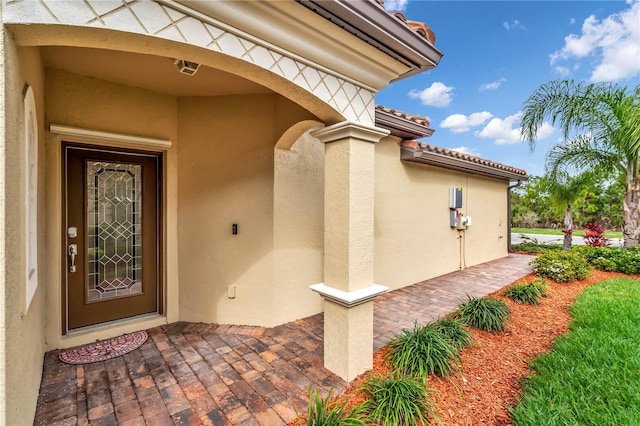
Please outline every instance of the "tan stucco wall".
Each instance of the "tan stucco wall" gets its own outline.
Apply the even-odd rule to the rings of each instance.
[[[316,141],[304,141],[291,152],[274,153],[274,145],[280,135],[295,121],[310,118],[309,114],[277,95],[246,95],[202,98],[180,98],[179,103],[179,193],[180,299],[182,320],[270,326],[308,314],[319,312],[319,301],[305,289],[317,279],[321,270],[321,227],[316,210],[318,190],[314,186],[314,196],[305,195],[308,171],[317,174],[319,168]],[[228,298],[229,286],[235,286],[236,299]],[[238,235],[232,235],[232,224],[238,224]],[[277,154],[279,169],[274,175],[274,162]],[[274,232],[280,233],[276,240]]]
[[[322,312],[322,298],[309,290],[309,285],[323,282],[324,212],[324,145],[305,133],[289,150],[275,149],[274,213],[274,304],[285,308],[274,310],[273,321],[277,324]]]
[[[394,289],[457,270],[463,265],[470,266],[508,255],[506,239],[507,209],[507,182],[424,165],[401,163],[397,138],[388,137],[376,146],[375,239],[375,282]],[[472,217],[472,224],[463,234],[463,256],[458,232],[449,226],[449,190],[451,186],[463,188],[463,206],[460,210],[464,215]]]
[[[43,124],[44,118],[44,80],[38,49],[18,49],[9,33],[5,33],[3,77],[5,82],[3,108],[5,116],[1,158],[4,166],[1,174],[2,188],[3,242],[0,246],[0,256],[3,260],[2,286],[4,290],[3,305],[4,339],[5,345],[3,349],[4,361],[0,367],[4,374],[2,388],[6,393],[3,398],[3,412],[0,423],[10,425],[26,424],[33,417],[41,375],[45,345],[45,284],[43,254],[44,245],[43,226],[44,174],[39,174],[38,185],[38,208],[39,236],[38,241],[39,263],[39,284],[27,312],[25,271],[26,265],[25,228],[26,224],[25,193],[24,112],[23,93],[26,83],[32,87],[35,96],[39,130],[39,163],[44,164]]]
[[[120,324],[98,327],[87,331],[73,332],[61,337],[61,273],[60,264],[61,231],[60,226],[62,222],[61,213],[61,140],[76,140],[48,133],[47,140],[47,207],[47,272],[46,281],[48,285],[47,312],[47,349],[67,347],[113,336],[177,320],[179,314],[177,228],[177,135],[178,131],[177,114],[177,99],[173,97],[58,70],[49,69],[46,73],[46,94],[47,126],[54,124],[140,136],[171,140],[174,146],[164,153],[165,183],[165,241],[167,261],[165,265],[166,316],[149,317]],[[118,144],[101,141],[92,142],[114,146]]]
[[[0,58],[0,83],[0,176],[5,177],[5,164],[6,134],[6,94],[6,76],[5,72],[6,68],[5,53],[7,49],[5,44],[6,36],[4,29],[0,33],[0,52],[2,55]],[[5,289],[7,281],[6,277],[5,248],[5,215],[4,211],[6,207],[5,198],[6,191],[3,185],[0,188],[0,200],[2,207],[0,211],[0,259],[3,259],[0,263],[0,312],[4,313],[6,304],[5,295]],[[6,424],[6,321],[4,315],[0,315],[0,424]],[[0,17],[2,14],[2,5],[0,2]]]
[[[274,97],[270,95],[256,96],[225,96],[209,98],[183,98],[179,99],[180,141],[178,174],[179,190],[179,253],[181,320],[192,321],[255,324],[260,323],[271,311],[270,295],[273,276],[272,260],[273,234],[273,156],[274,124],[273,119]],[[230,285],[237,286],[237,299],[229,299],[226,294]],[[238,224],[238,235],[232,235],[232,226]]]

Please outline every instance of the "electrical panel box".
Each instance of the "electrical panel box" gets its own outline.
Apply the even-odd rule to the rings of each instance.
[[[450,187],[449,200],[449,208],[452,209],[462,208],[462,188],[460,187]]]
[[[453,209],[450,209],[450,226],[451,228],[455,228],[458,227],[459,221],[458,213],[457,210]]]

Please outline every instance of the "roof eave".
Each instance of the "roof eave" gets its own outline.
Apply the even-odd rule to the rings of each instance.
[[[376,126],[389,130],[391,134],[404,140],[411,139],[418,139],[431,136],[434,132],[434,130],[418,123],[413,122],[405,118],[397,116],[388,112],[376,109],[375,114],[375,120]]]
[[[364,1],[315,0],[296,0],[296,1],[351,33],[409,67],[409,71],[391,80],[396,81],[436,67],[441,59],[443,54],[424,37],[394,16],[390,14],[376,2],[368,0]]]
[[[417,163],[440,167],[462,172],[474,174],[507,181],[520,181],[528,179],[526,174],[521,174],[506,170],[502,170],[498,168],[468,161],[462,159],[427,151],[409,149],[405,147],[401,147],[401,160],[407,162]]]

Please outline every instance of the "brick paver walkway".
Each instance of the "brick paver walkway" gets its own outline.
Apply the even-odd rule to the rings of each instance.
[[[148,330],[149,340],[140,348],[124,356],[101,362],[77,366],[61,363],[57,357],[59,351],[52,351],[46,354],[35,424],[40,425],[258,425],[283,425],[294,419],[297,412],[306,411],[307,388],[319,388],[324,394],[334,387],[336,394],[344,390],[346,383],[322,367],[323,361],[323,318],[321,314],[273,328],[177,323]],[[488,294],[531,272],[528,262],[532,257],[523,255],[511,256],[422,282],[378,297],[374,304],[374,348],[379,349],[403,328],[412,327],[413,321],[426,322],[456,309],[457,305],[469,295],[480,296]]]

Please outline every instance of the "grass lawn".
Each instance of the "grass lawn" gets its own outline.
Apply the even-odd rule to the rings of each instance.
[[[604,281],[585,290],[576,300],[571,312],[573,319],[570,327],[571,333],[555,341],[551,352],[538,358],[530,363],[535,373],[525,382],[523,395],[512,411],[515,425],[640,425],[640,323],[640,281],[631,279],[621,278]]]
[[[512,233],[521,234],[519,233],[530,234],[557,235],[562,236],[564,235],[560,229],[551,229],[529,228],[512,228]],[[622,232],[607,231],[605,234],[605,237],[610,238],[623,238]],[[575,236],[584,236],[584,230],[577,230],[572,234]]]

